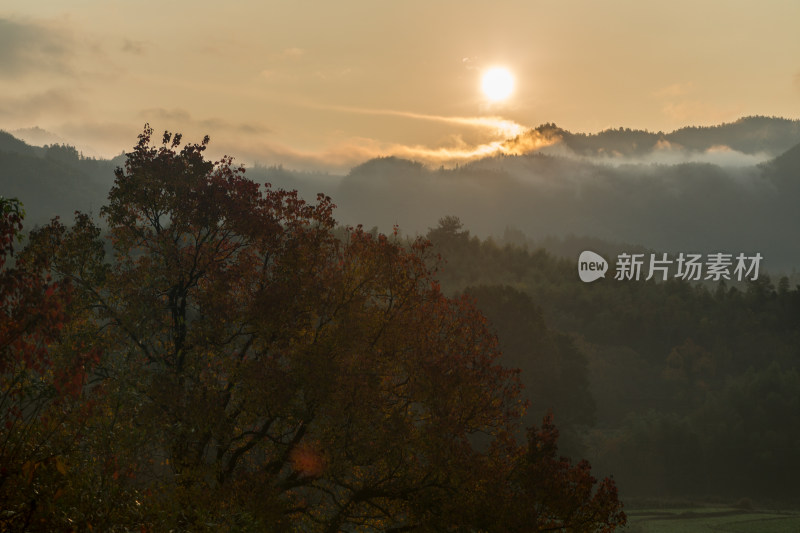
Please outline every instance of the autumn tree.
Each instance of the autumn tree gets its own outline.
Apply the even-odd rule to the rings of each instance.
[[[67,342],[64,329],[78,329],[77,317],[71,316],[72,288],[68,280],[54,280],[48,273],[50,266],[46,257],[24,254],[12,258],[16,241],[20,239],[24,212],[17,200],[0,198],[0,511],[0,530],[46,530],[41,521],[58,513],[58,502],[69,483],[70,457],[80,442],[78,431],[90,410],[84,394],[88,374],[99,355],[97,349],[79,341],[79,335]]]
[[[609,477],[599,481],[591,475],[591,467],[585,459],[574,463],[568,458],[559,455],[557,443],[559,433],[553,422],[553,416],[550,412],[544,418],[540,427],[532,427],[527,430],[526,445],[520,446],[502,436],[495,441],[489,451],[473,463],[473,489],[465,494],[466,499],[455,503],[449,524],[458,524],[458,531],[479,531],[495,533],[554,531],[567,531],[571,533],[607,533],[626,523],[626,517],[619,501],[615,484]]]
[[[96,339],[106,355],[95,373],[103,382],[104,420],[97,421],[98,432],[114,438],[95,439],[90,446],[112,479],[138,504],[123,518],[142,529],[220,530],[394,531],[450,529],[468,516],[453,505],[473,501],[481,486],[510,484],[520,450],[512,438],[522,411],[517,372],[498,365],[497,341],[470,300],[444,298],[428,264],[428,242],[401,243],[397,237],[370,234],[357,226],[337,235],[331,199],[322,195],[311,205],[292,192],[251,183],[229,157],[212,164],[203,157],[207,143],[181,145],[181,135],[164,134],[161,145],[152,144],[152,130],[147,126],[117,176],[102,214],[108,226],[114,258],[106,265],[99,230],[83,215],[71,230],[55,223],[32,237],[32,247],[51,246],[55,274],[76,288],[95,313]],[[594,509],[594,523],[611,527],[623,522],[615,495]],[[563,506],[594,505],[583,491]],[[541,494],[527,490],[513,495],[525,503]]]

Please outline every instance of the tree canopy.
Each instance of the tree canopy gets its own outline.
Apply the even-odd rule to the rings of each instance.
[[[555,427],[549,417],[520,444],[515,441],[524,408],[517,371],[500,366],[497,340],[469,297],[445,298],[430,266],[429,242],[368,233],[358,227],[337,231],[332,200],[322,194],[309,204],[292,191],[261,188],[227,157],[212,163],[203,157],[208,142],[182,145],[181,135],[165,133],[160,144],[152,142],[153,130],[147,126],[120,169],[101,213],[108,228],[108,241],[92,218],[78,213],[71,228],[56,220],[32,233],[23,257],[72,293],[64,316],[49,317],[60,334],[43,339],[42,350],[81,363],[81,373],[44,404],[56,406],[58,396],[72,395],[82,415],[63,420],[62,431],[76,430],[74,442],[49,459],[60,476],[56,489],[10,506],[6,472],[0,490],[7,525],[24,529],[295,531],[533,531],[565,528],[571,531],[609,531],[626,522],[612,481],[595,482],[585,461],[574,465],[557,455]],[[26,357],[31,351],[23,345],[3,352],[4,363]],[[14,472],[17,485],[32,483],[24,464]],[[42,424],[24,410],[14,412],[32,426]],[[58,511],[44,513],[37,498]]]

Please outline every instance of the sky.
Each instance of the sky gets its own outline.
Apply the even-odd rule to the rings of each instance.
[[[5,0],[0,7],[0,128],[9,131],[38,127],[96,157],[111,157],[131,148],[146,121],[156,130],[180,131],[188,141],[211,135],[210,155],[228,153],[244,164],[283,165],[290,168],[341,171],[376,156],[397,155],[433,165],[452,165],[501,150],[504,139],[548,121],[575,132],[591,133],[618,126],[667,132],[688,125],[713,125],[756,114],[800,119],[800,2],[761,0],[643,2],[639,0],[537,1],[406,0],[266,1],[36,0]],[[515,82],[510,98],[492,102],[481,90],[481,74],[498,65],[508,70]]]

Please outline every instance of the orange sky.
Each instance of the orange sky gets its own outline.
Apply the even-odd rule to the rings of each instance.
[[[450,163],[496,146],[513,129],[553,122],[569,130],[591,132],[618,126],[668,131],[686,125],[709,125],[755,114],[800,118],[800,1],[686,1],[658,2],[599,0],[553,2],[383,1],[290,2],[103,0],[49,1],[5,0],[0,8],[0,128],[7,130],[39,126],[95,155],[111,156],[131,147],[146,120],[157,130],[182,131],[189,140],[211,134],[213,152],[229,152],[242,162],[340,170],[377,155],[397,154],[431,163],[446,159]],[[507,101],[490,104],[480,90],[481,72],[497,64],[507,67],[516,79],[516,90]]]

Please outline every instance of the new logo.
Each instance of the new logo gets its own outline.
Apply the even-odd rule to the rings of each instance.
[[[592,282],[604,276],[608,269],[608,263],[603,257],[592,251],[583,251],[580,255],[578,261],[578,273],[582,282]]]

